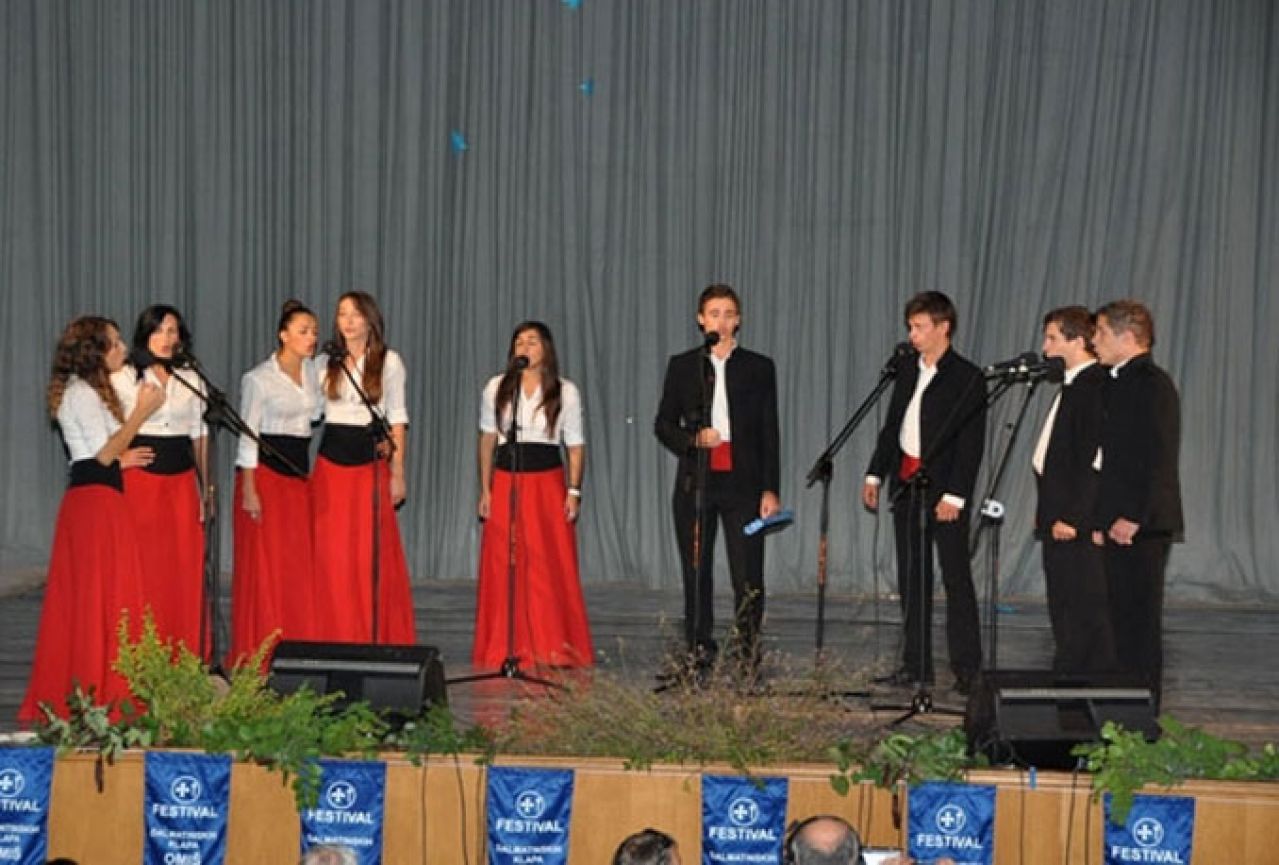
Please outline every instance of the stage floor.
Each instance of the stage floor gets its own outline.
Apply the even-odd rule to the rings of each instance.
[[[1279,608],[1231,608],[1212,606],[1173,606],[1165,614],[1165,712],[1215,733],[1254,745],[1279,741],[1279,616]],[[600,669],[643,686],[652,683],[663,656],[678,640],[682,602],[678,593],[649,590],[628,583],[594,584],[585,589]],[[848,670],[885,671],[896,666],[900,628],[896,601],[888,597],[876,605],[863,598],[836,595],[827,601],[824,648]],[[440,648],[449,678],[468,674],[474,611],[473,581],[433,581],[414,589],[419,641]],[[29,671],[42,593],[39,589],[0,597],[0,732],[11,731]],[[766,648],[770,656],[764,672],[800,669],[814,659],[816,610],[814,593],[769,596],[765,628]],[[1051,638],[1043,603],[1011,599],[1000,608],[998,640],[1001,668],[1046,668],[1051,654]],[[461,718],[486,720],[502,714],[526,688],[518,682],[500,681],[450,686],[448,700]],[[949,690],[944,657],[944,604],[938,603],[933,634],[939,679],[934,694],[937,704],[962,707],[962,700]],[[870,698],[849,698],[849,711],[889,723],[897,712],[871,713]],[[717,597],[718,632],[730,621],[731,597]],[[910,689],[877,689],[873,701],[909,699]],[[957,719],[934,715],[923,720],[930,725],[958,723]]]

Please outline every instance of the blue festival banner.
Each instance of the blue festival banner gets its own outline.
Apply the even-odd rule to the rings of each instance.
[[[488,772],[487,799],[488,865],[563,865],[567,863],[574,776],[573,770],[550,770],[509,767],[491,767]]]
[[[45,747],[33,748],[20,747],[16,748],[0,748],[0,862],[22,865],[43,865],[46,859],[48,839],[47,826],[53,765],[53,749]]]
[[[993,860],[996,789],[992,786],[942,782],[928,782],[910,788],[908,808],[908,854],[920,865],[948,857],[958,865],[989,865]]]
[[[1188,797],[1136,795],[1126,821],[1123,825],[1111,822],[1111,796],[1107,793],[1104,800],[1105,819],[1104,862],[1108,865],[1125,865],[1129,863],[1167,863],[1171,865],[1187,865],[1191,860],[1195,814],[1195,800]]]
[[[144,830],[143,865],[221,865],[225,856],[229,803],[231,761],[229,756],[148,751],[145,756]]]
[[[781,860],[788,798],[788,782],[786,778],[753,779],[705,775],[702,779],[702,865],[774,865]]]
[[[314,846],[327,845],[347,847],[357,855],[360,865],[380,865],[382,857],[386,770],[386,764],[378,761],[348,761],[323,759],[318,761],[321,769],[319,796],[316,806],[301,812],[301,848],[303,852]]]

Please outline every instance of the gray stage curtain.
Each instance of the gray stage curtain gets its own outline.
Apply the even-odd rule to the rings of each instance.
[[[743,343],[776,358],[782,392],[784,500],[798,510],[798,524],[769,543],[768,578],[774,589],[812,586],[820,495],[802,485],[805,470],[871,386],[890,347],[902,337],[901,303],[919,289],[947,290],[960,305],[959,350],[984,363],[1039,345],[1039,316],[1051,306],[1134,295],[1151,303],[1159,323],[1156,353],[1182,390],[1188,538],[1173,554],[1170,590],[1176,597],[1253,602],[1279,595],[1275,280],[1279,272],[1279,15],[1267,0],[1036,0],[952,2],[764,0],[522,0],[190,2],[7,0],[0,4],[0,282],[4,290],[0,535],[6,567],[43,562],[63,481],[62,449],[41,408],[46,368],[56,334],[71,315],[95,310],[130,324],[144,303],[170,301],[188,313],[200,358],[235,393],[240,373],[269,352],[280,302],[296,295],[329,318],[336,295],[355,286],[377,294],[410,372],[410,501],[400,517],[415,578],[471,578],[478,548],[473,459],[480,385],[501,365],[514,322],[542,318],[554,329],[566,375],[581,384],[588,412],[589,466],[581,539],[584,578],[678,585],[668,506],[674,464],[650,432],[666,356],[694,342],[694,296],[709,281],[730,281],[744,296]],[[890,533],[854,503],[874,433],[867,424],[839,455],[831,493],[832,590],[859,591],[892,587]],[[1042,593],[1037,551],[1030,539],[1030,447],[1049,400],[1037,394],[1004,486],[1004,592]],[[1012,396],[996,410],[1002,422],[1017,406]],[[234,440],[222,438],[225,478]],[[1006,439],[996,422],[990,451]]]

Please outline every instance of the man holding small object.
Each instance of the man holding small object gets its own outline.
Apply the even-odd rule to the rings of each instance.
[[[714,284],[704,290],[699,299],[697,319],[704,345],[670,358],[655,424],[656,437],[680,459],[672,503],[684,583],[686,645],[693,663],[704,670],[714,663],[718,648],[713,636],[713,550],[718,524],[722,522],[734,593],[736,654],[752,674],[760,662],[759,636],[764,609],[764,532],[746,533],[745,528],[756,518],[770,518],[780,510],[779,430],[775,366],[769,357],[739,347],[736,337],[740,324],[740,300],[730,285]],[[702,515],[698,520],[699,485]]]

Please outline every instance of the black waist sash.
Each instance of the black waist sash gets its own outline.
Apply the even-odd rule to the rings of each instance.
[[[310,472],[309,451],[310,437],[269,434],[262,434],[260,437],[263,443],[271,446],[289,460],[301,471],[301,476],[286,463],[264,448],[259,448],[259,464],[279,474],[290,477],[306,477]]]
[[[130,448],[149,447],[154,451],[154,461],[149,465],[142,467],[148,473],[160,475],[176,475],[195,468],[193,441],[188,436],[167,436],[137,435],[130,444]]]
[[[122,473],[118,460],[107,466],[102,465],[97,459],[90,458],[74,461],[70,467],[68,488],[97,485],[110,487],[122,493],[123,489]]]
[[[376,457],[374,429],[372,425],[360,426],[337,424],[326,424],[319,449],[319,453],[331,462],[345,466],[357,466],[372,463]]]
[[[508,442],[497,447],[495,455],[495,467],[507,471],[533,472],[549,470],[562,465],[561,451],[558,445],[538,443],[518,443],[514,447]]]

